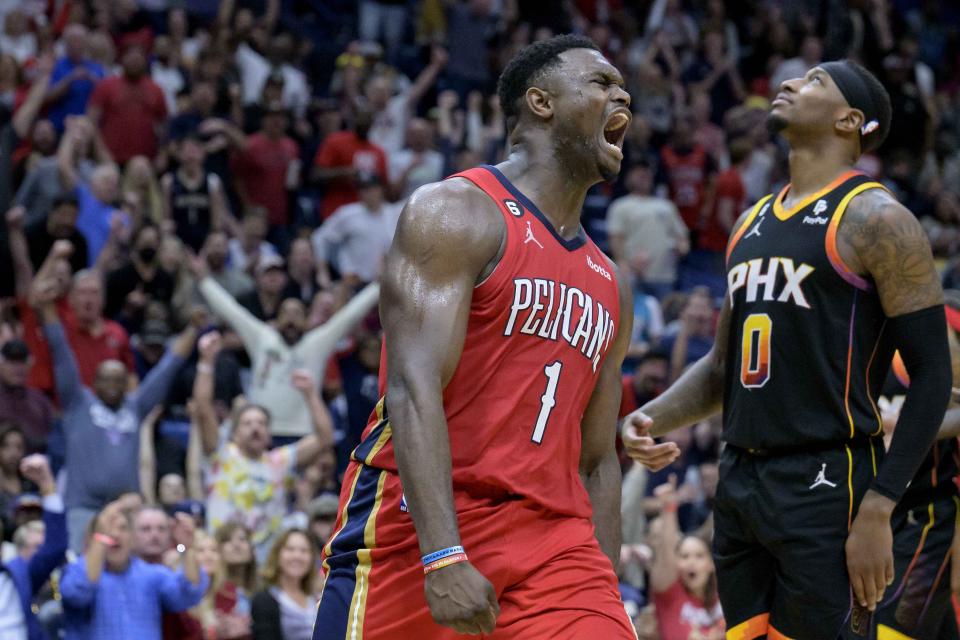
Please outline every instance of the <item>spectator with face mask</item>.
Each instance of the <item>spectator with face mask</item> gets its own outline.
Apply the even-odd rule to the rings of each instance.
[[[120,268],[108,274],[106,279],[107,291],[105,312],[108,317],[115,318],[123,324],[130,333],[136,333],[142,323],[144,307],[151,301],[158,301],[167,304],[171,301],[175,287],[173,277],[162,268],[158,259],[161,237],[159,227],[148,224],[140,227],[134,237],[132,249],[128,262]]]

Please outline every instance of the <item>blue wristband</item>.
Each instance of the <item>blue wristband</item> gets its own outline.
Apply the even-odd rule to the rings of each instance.
[[[465,553],[464,549],[461,545],[447,548],[422,556],[422,563],[424,566],[441,559],[454,555]]]

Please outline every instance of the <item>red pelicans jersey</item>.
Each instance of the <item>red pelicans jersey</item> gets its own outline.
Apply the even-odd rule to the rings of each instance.
[[[581,421],[619,324],[618,288],[611,263],[581,229],[577,237],[567,240],[558,235],[542,213],[493,166],[481,166],[452,177],[469,180],[486,193],[501,211],[506,227],[505,250],[492,274],[474,288],[463,350],[459,363],[443,394],[452,459],[452,481],[458,508],[472,500],[529,499],[556,513],[585,517],[591,515],[590,503],[578,473],[581,444]],[[397,468],[391,441],[391,427],[382,398],[352,456],[353,462],[395,473]]]

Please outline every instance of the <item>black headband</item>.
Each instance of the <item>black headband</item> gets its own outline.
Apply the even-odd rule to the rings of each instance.
[[[857,109],[863,112],[865,120],[860,130],[861,138],[881,128],[879,105],[876,104],[874,97],[866,82],[854,67],[845,61],[832,61],[817,65],[828,74],[841,92],[850,107]]]

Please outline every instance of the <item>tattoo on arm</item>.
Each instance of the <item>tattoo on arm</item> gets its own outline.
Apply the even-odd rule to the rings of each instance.
[[[871,189],[855,197],[841,223],[838,236],[841,254],[851,267],[870,276],[875,282],[886,316],[893,317],[943,303],[943,293],[933,260],[929,241],[920,223],[910,211],[901,205],[889,194],[879,189]]]

